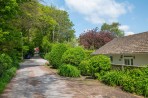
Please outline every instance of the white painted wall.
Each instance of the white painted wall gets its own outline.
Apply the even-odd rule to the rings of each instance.
[[[123,63],[124,63],[122,58],[119,57],[122,55],[113,55],[112,54],[113,58],[112,64],[123,65]]]
[[[133,58],[133,65],[136,66],[144,65],[148,65],[148,54],[133,54],[131,55],[123,55],[126,56],[133,56],[136,58]],[[113,58],[112,64],[119,65],[123,65],[124,63],[124,57],[120,58],[122,56],[117,54],[115,55],[108,55],[109,57],[112,56]]]
[[[134,65],[138,65],[136,66],[141,65],[148,65],[148,54],[136,54],[135,57],[134,61]]]

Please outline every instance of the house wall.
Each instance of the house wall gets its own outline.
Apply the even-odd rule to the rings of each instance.
[[[119,65],[117,64],[122,65],[123,65],[124,61],[123,63],[123,59],[120,58],[121,55],[112,55],[113,59],[112,64]]]
[[[134,65],[138,65],[136,66],[141,65],[148,65],[148,54],[137,54],[136,56],[135,54]]]
[[[144,65],[148,65],[148,54],[133,54],[131,55],[123,55],[126,56],[133,56],[133,65],[135,66]],[[110,57],[110,56],[114,57],[113,58],[112,64],[119,65],[124,65],[124,59],[127,58],[120,55],[119,55],[106,55]]]

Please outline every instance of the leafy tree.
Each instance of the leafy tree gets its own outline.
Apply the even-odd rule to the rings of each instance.
[[[52,46],[50,42],[49,41],[47,36],[44,36],[42,42],[42,46],[41,44],[42,48],[43,50],[44,48],[44,52],[47,53],[51,51]]]
[[[112,33],[108,31],[98,31],[95,29],[92,30],[90,30],[80,35],[79,38],[80,45],[82,45],[87,49],[97,49],[104,45],[110,41],[116,36],[112,35]]]
[[[27,2],[19,4],[20,12],[21,12],[17,19],[12,20],[11,23],[17,27],[23,34],[23,41],[25,46],[28,46],[28,43],[33,43],[34,45],[34,47],[42,47],[42,49],[44,45],[45,48],[45,44],[47,41],[51,43],[55,42],[59,42],[70,41],[74,38],[74,30],[72,29],[73,25],[73,24],[70,20],[67,12],[62,10],[60,10],[52,6],[45,6],[41,4],[37,1],[29,1],[31,2]],[[47,51],[47,49],[43,49],[46,53]],[[46,35],[46,40],[45,38]]]
[[[124,36],[124,31],[120,30],[119,28],[120,24],[116,22],[114,22],[111,24],[104,23],[101,27],[101,31],[109,31],[113,33],[116,37],[120,37]]]

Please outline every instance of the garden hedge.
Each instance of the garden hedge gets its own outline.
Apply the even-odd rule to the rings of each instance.
[[[86,56],[85,55],[84,49],[80,47],[75,47],[77,48],[71,48],[66,51],[63,55],[62,58],[62,62],[66,64],[71,64],[77,66],[78,66],[83,59],[85,59]]]

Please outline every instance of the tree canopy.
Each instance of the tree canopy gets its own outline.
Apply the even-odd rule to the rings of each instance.
[[[111,24],[104,23],[101,27],[101,31],[109,31],[113,33],[116,37],[120,37],[124,36],[124,31],[120,30],[119,28],[120,24],[116,22],[114,22]]]
[[[24,56],[27,52],[32,51],[34,47],[38,47],[45,48],[46,52],[49,46],[45,47],[47,43],[53,43],[57,42],[62,43],[60,42],[70,41],[75,37],[74,32],[75,34],[75,30],[73,28],[73,24],[69,18],[69,16],[67,12],[59,9],[53,6],[46,6],[42,4],[37,0],[0,0],[0,48],[0,52],[3,53],[3,52],[8,54],[15,53],[12,51],[17,51],[18,55],[22,55],[21,54],[23,48]]]
[[[110,41],[114,38],[116,37],[110,32],[108,31],[98,31],[98,30],[96,27],[95,29],[89,30],[83,33],[79,36],[79,41],[80,45],[84,46],[86,49],[97,49],[104,45]]]

